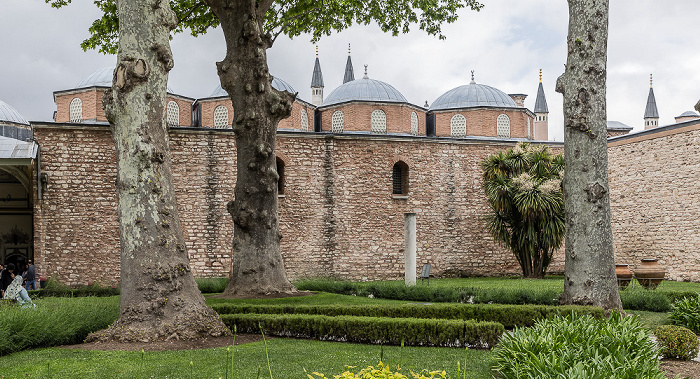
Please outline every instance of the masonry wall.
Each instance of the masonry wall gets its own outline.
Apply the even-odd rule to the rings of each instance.
[[[358,280],[401,278],[403,274],[403,213],[417,213],[418,266],[430,262],[436,275],[518,275],[521,271],[511,253],[497,244],[486,231],[483,220],[487,207],[480,185],[479,162],[489,154],[510,147],[513,143],[437,140],[418,137],[358,136],[299,133],[278,134],[278,154],[285,162],[285,194],[280,199],[281,250],[290,278],[329,276]],[[35,257],[42,273],[70,284],[85,284],[96,281],[116,284],[119,278],[119,249],[114,182],[116,175],[114,147],[107,127],[49,124],[35,127],[36,138],[42,146],[42,170],[48,174],[49,183],[42,200],[35,202]],[[198,276],[226,276],[230,273],[233,225],[225,204],[232,198],[236,172],[235,145],[232,130],[177,129],[170,132],[174,180],[181,221],[194,274]],[[391,175],[393,164],[400,160],[409,165],[409,192],[407,197],[392,196]],[[563,258],[559,253],[550,267],[550,272],[563,272]]]
[[[661,265],[667,268],[667,278],[682,281],[700,281],[700,187],[697,183],[700,179],[700,122],[694,121],[678,127],[663,127],[627,137],[609,141],[610,194],[614,248],[617,263],[630,264],[632,270],[639,265],[642,258],[658,258]]]
[[[528,138],[528,118],[532,129],[533,119],[527,114],[526,109],[500,108],[476,108],[472,109],[455,111],[445,111],[435,112],[436,126],[436,136],[451,137],[451,119],[457,114],[463,115],[466,119],[466,136],[476,136],[497,137],[497,119],[499,115],[504,114],[508,116],[510,120],[510,138]]]
[[[418,120],[418,135],[425,135],[426,131],[425,126],[425,112],[417,107],[405,104],[364,102],[353,102],[351,103],[328,107],[321,110],[322,116],[322,131],[332,131],[332,116],[334,112],[339,111],[343,112],[344,131],[366,132],[368,133],[372,131],[371,124],[371,115],[373,111],[380,110],[384,112],[386,116],[386,127],[387,133],[398,133],[411,134],[411,114],[415,112]]]

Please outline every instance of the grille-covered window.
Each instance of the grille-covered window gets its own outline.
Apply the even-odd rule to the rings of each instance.
[[[332,115],[332,132],[335,133],[342,133],[344,129],[344,122],[343,113],[340,111],[335,111]]]
[[[504,114],[502,114],[498,116],[497,121],[497,137],[505,138],[509,138],[510,136],[510,121],[508,116]]]
[[[466,119],[462,114],[457,114],[452,117],[451,122],[451,137],[462,137],[466,136]]]
[[[170,127],[174,127],[179,126],[179,108],[178,104],[174,101],[170,101],[167,105],[167,125]]]
[[[308,118],[306,109],[302,109],[301,112],[301,123],[300,127],[302,131],[308,131],[309,127]]]
[[[386,134],[387,129],[386,124],[386,115],[384,111],[380,110],[374,110],[371,115],[371,132],[374,133]]]
[[[411,126],[410,133],[413,135],[418,135],[418,118],[416,112],[412,112],[411,117]]]
[[[70,122],[77,123],[79,123],[83,121],[82,110],[82,102],[80,98],[75,98],[71,101],[69,110],[70,114]]]
[[[228,109],[224,105],[220,105],[215,108],[214,113],[214,128],[225,128],[229,127]]]
[[[405,162],[399,161],[394,164],[392,174],[392,194],[397,195],[408,195],[408,166]]]

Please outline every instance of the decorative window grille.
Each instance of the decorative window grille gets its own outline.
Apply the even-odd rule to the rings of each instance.
[[[220,105],[215,108],[214,113],[214,128],[228,128],[229,126],[228,110],[225,105]]]
[[[406,163],[399,161],[394,164],[392,172],[392,194],[397,195],[408,195],[408,167]]]
[[[174,101],[170,101],[167,105],[167,126],[171,127],[175,127],[179,126],[179,108],[178,104]]]
[[[510,121],[508,116],[504,114],[502,114],[498,116],[497,121],[497,137],[504,138],[509,138],[510,136]]]
[[[462,114],[457,114],[452,117],[451,122],[451,137],[462,137],[466,136],[466,119]]]
[[[79,123],[83,121],[82,109],[82,102],[80,98],[73,98],[70,104],[70,122],[77,123]]]
[[[335,111],[332,116],[332,132],[335,133],[342,133],[344,129],[344,122],[343,113],[340,111]]]
[[[307,130],[308,132],[309,126],[307,112],[305,109],[302,109],[301,112],[301,130],[306,132]]]
[[[374,110],[371,115],[371,132],[373,133],[386,134],[387,129],[386,124],[386,115],[384,111],[380,110]]]
[[[411,117],[411,126],[410,133],[415,136],[416,135],[418,135],[418,118],[416,112],[412,112]]]

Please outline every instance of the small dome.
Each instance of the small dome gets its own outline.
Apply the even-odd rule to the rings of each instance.
[[[485,85],[476,83],[472,81],[470,84],[457,87],[443,94],[434,101],[429,109],[430,111],[462,108],[477,107],[484,107],[482,106],[493,107],[518,108],[513,99],[505,93],[495,88]]]
[[[29,125],[29,123],[15,108],[0,100],[0,123],[7,122],[19,124]]]
[[[109,66],[96,71],[88,76],[82,79],[74,88],[100,87],[111,87],[112,83],[115,66]],[[168,85],[167,90],[168,93],[174,93],[172,89]]]
[[[407,101],[401,93],[392,86],[384,82],[366,78],[350,81],[333,90],[323,103],[323,106],[351,101],[375,101],[386,102],[407,103]]]
[[[697,113],[693,111],[687,111],[676,117],[700,117],[700,115]]]
[[[271,84],[273,88],[277,89],[279,91],[285,91],[295,95],[296,92],[290,84],[283,80],[273,76],[273,79]],[[207,98],[224,97],[228,97],[228,93],[222,88],[220,83],[215,89]]]

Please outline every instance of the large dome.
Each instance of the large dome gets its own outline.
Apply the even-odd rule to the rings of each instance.
[[[294,95],[296,92],[290,84],[283,80],[273,76],[273,79],[271,84],[273,88],[277,89],[279,91],[286,91]],[[220,97],[228,97],[228,93],[222,88],[220,84],[219,84],[212,93],[208,96],[209,98]]]
[[[29,123],[15,108],[0,100],[0,123],[7,122],[19,124],[29,125]]]
[[[470,84],[461,86],[453,89],[445,93],[436,99],[429,108],[430,111],[475,107],[495,107],[518,108],[513,99],[505,93],[495,88],[485,85],[476,83],[472,81]]]
[[[370,101],[389,102],[406,103],[407,101],[403,95],[392,86],[381,81],[370,79],[366,77],[365,78],[348,82],[333,90],[323,103],[323,106],[341,103],[351,101]]]
[[[96,71],[81,80],[74,88],[101,87],[111,87],[112,83],[115,66],[109,66]],[[168,85],[167,90],[168,93],[174,93]]]

